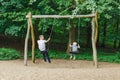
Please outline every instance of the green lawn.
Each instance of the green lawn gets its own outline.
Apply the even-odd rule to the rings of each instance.
[[[99,49],[101,50],[98,50],[98,61],[109,62],[120,63],[120,52],[118,51],[111,51],[103,49]],[[80,49],[80,51],[78,55],[76,57],[77,60],[93,60],[93,58],[92,49]],[[68,54],[64,52],[57,51],[53,50],[51,50],[50,49],[49,54],[52,59],[69,59],[69,54]],[[41,55],[39,50],[36,50],[35,53],[36,58],[42,58],[42,55]],[[29,57],[31,57],[31,54],[29,54]]]
[[[115,51],[108,49],[110,50],[104,49],[98,49],[98,61],[107,62],[120,63],[120,51]],[[18,51],[14,49],[8,48],[0,48],[0,60],[11,60],[23,58],[23,56],[20,56],[20,55],[19,51]],[[93,60],[93,58],[92,49],[87,48],[89,49],[83,48],[81,48],[79,53],[76,57],[77,60]],[[68,59],[69,61],[69,54],[66,54],[68,53],[52,50],[51,51],[50,49],[49,54],[52,59]],[[39,49],[35,50],[35,57],[38,58],[42,58],[42,55],[41,55],[39,50],[37,50]],[[30,59],[31,55],[31,51],[30,50],[28,56]]]

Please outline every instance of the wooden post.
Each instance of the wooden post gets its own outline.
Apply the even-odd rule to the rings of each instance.
[[[32,60],[34,64],[35,62],[35,52],[34,54],[35,48],[35,39],[33,26],[32,21],[32,13],[30,11],[29,15],[30,15],[29,19],[31,28],[32,42]]]
[[[73,15],[75,16],[71,15],[32,15],[32,18],[86,18],[91,17],[89,18],[95,17],[95,14],[89,14],[87,15]],[[26,18],[30,17],[28,16],[27,14]]]
[[[97,52],[96,45],[98,34],[98,27],[97,16],[97,12],[92,14],[84,15],[74,15],[76,16],[70,15],[32,15],[30,11],[29,15],[26,16],[27,19],[28,17],[28,26],[27,33],[25,41],[24,56],[24,64],[27,65],[27,54],[28,40],[30,28],[31,28],[32,42],[32,60],[35,64],[35,56],[34,52],[35,48],[35,39],[33,26],[32,22],[32,18],[72,18],[70,17],[75,18],[81,18],[79,17],[84,18],[89,18],[87,17],[93,18],[92,21],[92,38],[91,36],[92,40],[93,56],[93,60],[96,68],[97,68]],[[95,26],[96,24],[96,28]]]
[[[97,43],[98,33],[98,12],[95,12],[95,29],[96,27],[95,36],[95,43]]]
[[[93,54],[93,59],[95,67],[96,69],[98,67],[97,60],[97,53],[95,41],[95,18],[93,16],[92,21],[92,42]]]
[[[25,40],[24,53],[24,65],[27,66],[27,57],[28,47],[28,43],[30,31],[30,25],[29,20],[28,18],[27,23],[28,23],[27,32]]]

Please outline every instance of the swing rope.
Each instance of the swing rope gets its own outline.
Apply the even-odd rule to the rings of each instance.
[[[55,17],[54,20],[52,24],[51,32],[50,33],[49,38],[51,38],[53,32],[53,28],[55,20]]]
[[[78,25],[77,23],[78,30],[77,39],[78,45],[80,41],[79,37],[80,39],[80,17],[78,20]],[[69,26],[71,26],[70,23],[70,17],[69,20]]]
[[[55,20],[55,17],[54,20],[52,24],[51,31],[49,37],[50,39],[52,37],[54,24]],[[48,52],[50,48],[50,43],[49,41],[47,47],[48,45],[47,50]]]
[[[51,38],[53,32],[53,28],[55,20],[55,19],[54,17],[54,21],[53,21],[50,33],[49,38]],[[42,35],[44,35],[44,29],[45,25],[44,26],[43,24],[42,31]],[[45,24],[46,21],[45,22],[45,17],[43,23]]]

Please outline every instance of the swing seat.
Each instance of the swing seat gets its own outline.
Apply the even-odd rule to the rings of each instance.
[[[75,52],[72,51],[68,53],[72,54],[76,54],[75,55],[79,53],[79,51]]]

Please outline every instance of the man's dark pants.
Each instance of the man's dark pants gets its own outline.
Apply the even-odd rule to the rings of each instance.
[[[47,50],[43,51],[41,51],[41,52],[43,56],[44,61],[46,62],[48,60],[49,63],[51,63],[51,61]]]

